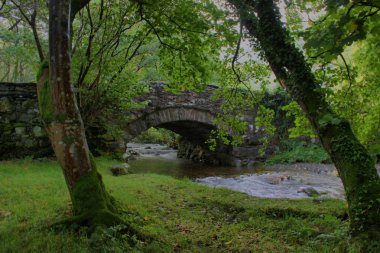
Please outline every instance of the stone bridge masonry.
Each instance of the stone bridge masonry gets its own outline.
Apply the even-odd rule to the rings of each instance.
[[[206,143],[210,135],[211,130],[216,129],[214,122],[219,112],[219,109],[223,101],[219,99],[214,102],[211,98],[214,92],[219,87],[211,85],[207,86],[203,92],[184,91],[179,94],[174,94],[164,89],[165,83],[154,83],[150,88],[149,92],[135,100],[136,102],[149,101],[145,107],[137,110],[128,111],[126,115],[133,115],[132,119],[125,127],[125,138],[127,141],[132,139],[151,127],[165,128],[173,131],[177,133],[181,136],[178,153],[179,157],[183,157],[197,161],[213,164],[231,165],[240,164],[246,165],[264,157],[260,157],[258,151],[262,144],[258,141],[259,136],[253,123],[256,115],[256,110],[249,109],[245,109],[243,118],[249,125],[242,145],[236,147],[228,146],[219,142],[217,148],[214,152],[210,151]]]
[[[239,164],[246,165],[258,159],[264,159],[257,154],[260,147],[259,137],[253,124],[256,112],[252,110],[246,110],[244,120],[250,124],[241,146],[235,147],[229,146],[219,143],[215,152],[211,152],[205,142],[208,138],[211,130],[216,129],[214,121],[218,113],[222,100],[212,101],[211,96],[218,87],[210,85],[201,93],[185,91],[177,95],[164,90],[164,83],[153,83],[148,93],[136,99],[136,102],[149,101],[145,107],[125,112],[126,116],[133,116],[125,127],[125,142],[129,141],[151,127],[165,128],[178,133],[181,137],[178,153],[180,157],[213,164]],[[50,145],[42,126],[39,116],[36,92],[36,85],[32,83],[17,84],[13,83],[0,83],[0,159],[5,159],[30,155],[37,156],[43,156],[51,153]]]

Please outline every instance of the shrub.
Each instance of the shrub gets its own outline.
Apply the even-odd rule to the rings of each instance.
[[[153,143],[164,144],[172,147],[176,147],[177,145],[178,135],[175,133],[169,130],[161,128],[154,128],[152,127],[147,130],[134,139],[135,142],[148,143]]]
[[[268,164],[286,164],[299,162],[320,163],[329,163],[331,162],[329,157],[325,150],[318,144],[310,143],[310,144],[300,140],[294,139],[288,139],[290,140],[283,141],[278,152],[277,152],[269,159],[267,161]]]

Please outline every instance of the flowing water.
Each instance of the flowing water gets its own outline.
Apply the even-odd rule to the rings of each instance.
[[[168,175],[178,178],[190,178],[195,182],[213,187],[224,187],[249,194],[253,196],[273,198],[308,198],[316,191],[324,197],[340,198],[344,198],[344,193],[341,181],[332,165],[306,164],[265,166],[259,165],[248,168],[212,166],[197,163],[176,157],[176,151],[165,146],[157,144],[140,144],[130,143],[127,150],[133,150],[140,154],[137,160],[128,161],[134,173],[154,173]]]

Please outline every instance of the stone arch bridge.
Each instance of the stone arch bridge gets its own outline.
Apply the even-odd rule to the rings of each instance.
[[[219,112],[219,109],[223,101],[221,99],[215,100],[211,99],[214,92],[219,87],[211,85],[207,86],[203,92],[184,91],[179,94],[174,94],[164,89],[165,83],[155,83],[150,86],[150,91],[136,100],[138,102],[149,101],[146,106],[139,109],[132,110],[127,112],[132,118],[125,127],[125,138],[127,142],[137,136],[151,127],[162,128],[168,129],[180,135],[181,139],[178,152],[179,156],[198,161],[214,164],[233,164],[240,163],[247,164],[261,158],[258,151],[261,145],[258,140],[259,136],[253,123],[256,115],[256,110],[249,109],[245,109],[244,116],[241,120],[248,122],[248,128],[244,136],[242,145],[237,147],[228,146],[221,143],[218,144],[216,151],[212,152],[205,143],[209,137],[212,130],[217,128],[214,122]]]

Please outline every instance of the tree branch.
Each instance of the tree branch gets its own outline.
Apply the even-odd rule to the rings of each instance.
[[[0,11],[3,9],[6,3],[6,0],[3,0],[1,6],[0,7]]]
[[[178,51],[182,51],[181,49],[167,43],[163,41],[156,28],[150,21],[150,20],[145,17],[143,11],[143,4],[141,0],[139,0],[138,3],[138,7],[139,13],[141,20],[145,21],[153,30],[153,32],[156,36],[160,43],[162,45],[174,50]]]
[[[25,19],[29,25],[31,25],[31,21],[20,5],[15,2],[16,1],[11,0],[12,4],[15,5],[20,12],[21,14]]]
[[[174,20],[169,16],[165,13],[162,13],[162,15],[166,17],[170,22],[174,24],[182,31],[186,31],[194,33],[198,33],[200,34],[207,35],[207,33],[202,31],[194,30],[183,27],[183,26]]]
[[[30,18],[28,17],[27,13],[25,13],[21,6],[14,1],[12,0],[10,1],[15,5],[31,28],[33,33],[34,38],[38,52],[39,56],[41,62],[44,61],[44,55],[42,47],[42,45],[39,38],[37,29],[36,25],[37,9],[37,4],[36,0],[34,0],[33,5],[33,11]]]
[[[349,86],[345,94],[346,97],[348,93],[348,92],[351,88],[352,84],[352,78],[351,80],[350,70],[348,65],[345,59],[345,58],[342,53],[339,53],[339,55],[341,58],[345,66],[348,80],[349,80]]]
[[[74,19],[76,14],[90,2],[90,0],[71,0],[71,23]]]
[[[16,22],[7,30],[12,31],[16,26],[17,28],[17,26],[21,21],[21,19],[16,19]]]
[[[236,48],[234,56],[232,62],[232,69],[237,78],[240,83],[243,83],[243,81],[242,81],[239,73],[237,73],[235,66],[236,61],[237,61],[240,49],[242,36],[243,26],[242,22],[240,22],[240,27],[239,32],[240,34],[238,42]]]

